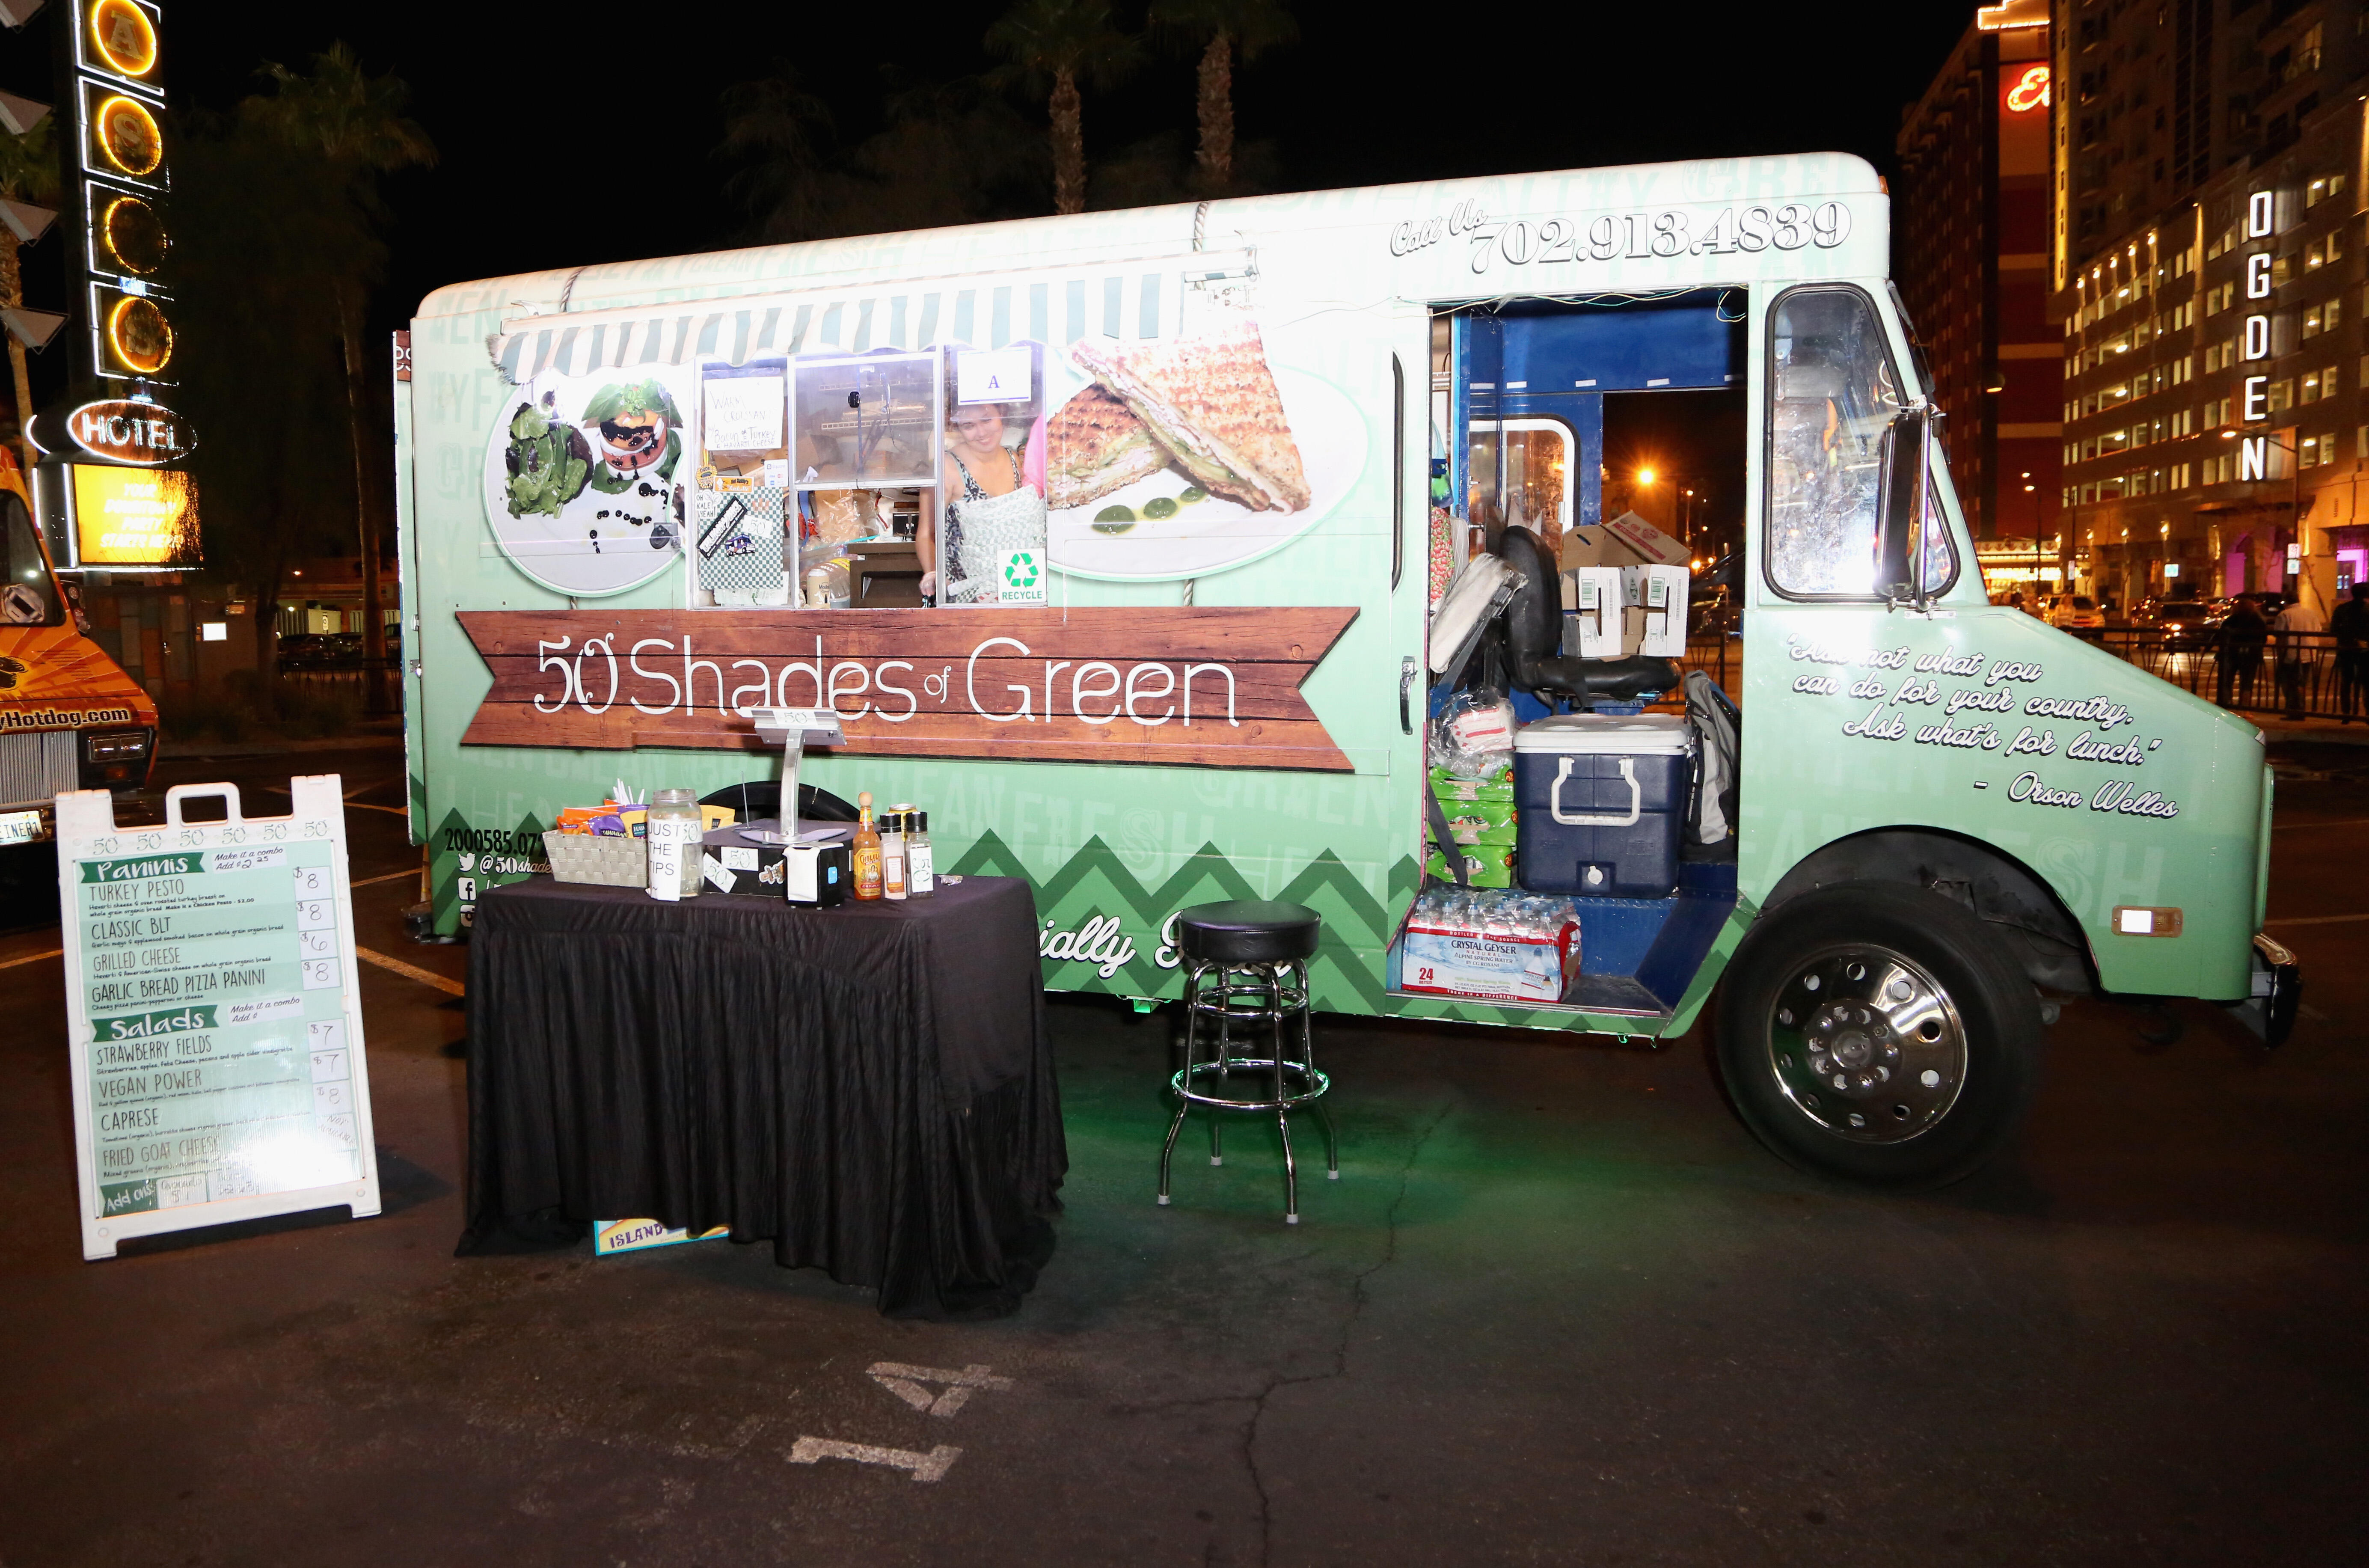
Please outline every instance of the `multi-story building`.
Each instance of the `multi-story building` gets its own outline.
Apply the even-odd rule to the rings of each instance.
[[[2048,0],[2010,0],[1983,8],[1920,100],[1906,109],[1897,141],[1896,274],[1907,311],[1924,338],[1946,429],[1951,473],[1977,540],[2031,539],[2055,532],[2060,501],[2062,334],[2048,319],[2051,203],[2048,109],[2052,99]],[[2005,565],[1988,573],[1996,581],[2014,577],[2022,567]]]
[[[2369,459],[2369,416],[2363,400],[2363,232],[2369,12],[2347,0],[2055,0],[2056,201],[2052,313],[2063,318],[2064,559],[2100,593],[2128,604],[2149,596],[2277,589],[2311,594],[2326,610],[2345,586],[2369,576],[2357,486]]]

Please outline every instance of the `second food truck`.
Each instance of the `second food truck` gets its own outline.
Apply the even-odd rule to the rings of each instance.
[[[1600,169],[1220,201],[594,266],[443,288],[419,306],[396,406],[413,834],[431,849],[438,928],[459,930],[482,889],[542,864],[542,830],[614,780],[708,792],[769,774],[753,709],[834,707],[844,742],[806,757],[805,782],[926,808],[941,872],[1024,876],[1036,887],[1047,986],[1153,1000],[1179,993],[1173,913],[1213,898],[1289,898],[1323,915],[1318,1008],[1668,1039],[1718,997],[1718,1057],[1734,1104],[1764,1142],[1802,1166],[1881,1184],[1930,1184],[1969,1172],[2009,1136],[2031,1093],[2052,996],[2205,997],[2281,1034],[2298,982],[2262,929],[2271,782],[2254,727],[1985,596],[1910,330],[1887,283],[1888,204],[1872,169],[1849,156],[1809,155]],[[1659,534],[1600,507],[1607,406],[1692,389],[1742,412],[1741,717],[1700,683],[1678,704],[1688,573]]]

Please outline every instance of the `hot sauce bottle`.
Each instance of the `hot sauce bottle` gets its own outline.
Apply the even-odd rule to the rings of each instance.
[[[859,900],[879,900],[884,895],[882,840],[872,816],[873,795],[867,791],[859,794],[860,820],[853,837],[851,858],[853,896]]]

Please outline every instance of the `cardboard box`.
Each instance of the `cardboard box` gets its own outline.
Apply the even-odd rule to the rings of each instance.
[[[1565,571],[1583,567],[1620,567],[1655,564],[1687,566],[1689,559],[1684,544],[1653,526],[1632,510],[1590,529],[1574,527],[1563,532],[1559,566]]]
[[[1516,811],[1511,798],[1501,800],[1441,802],[1450,832],[1459,845],[1510,844],[1516,841]]]
[[[1430,769],[1429,781],[1432,791],[1444,806],[1451,807],[1459,802],[1504,802],[1510,805],[1513,799],[1513,781],[1508,752],[1508,770],[1484,780],[1460,778],[1441,768]]]
[[[1631,658],[1642,652],[1666,658],[1684,657],[1690,578],[1686,566],[1655,563],[1569,567],[1559,579],[1564,612],[1560,651],[1567,658]],[[1599,592],[1619,608],[1619,644],[1591,645],[1585,634],[1592,617],[1584,613]]]
[[[1514,884],[1514,843],[1508,842],[1463,846],[1468,887],[1509,889]],[[1456,880],[1435,843],[1428,846],[1425,870],[1436,881],[1451,884]]]

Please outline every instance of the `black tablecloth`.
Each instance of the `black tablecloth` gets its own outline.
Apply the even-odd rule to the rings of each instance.
[[[695,1232],[725,1224],[736,1240],[771,1239],[784,1266],[821,1266],[841,1282],[878,1288],[880,1310],[892,1316],[982,1317],[1012,1312],[1049,1255],[1066,1153],[1044,1013],[1032,889],[1020,879],[971,877],[922,899],[804,910],[776,898],[713,894],[670,905],[636,889],[561,884],[540,877],[489,889],[476,906],[469,959],[470,1184],[463,1253],[575,1244],[593,1219],[649,1217]]]

